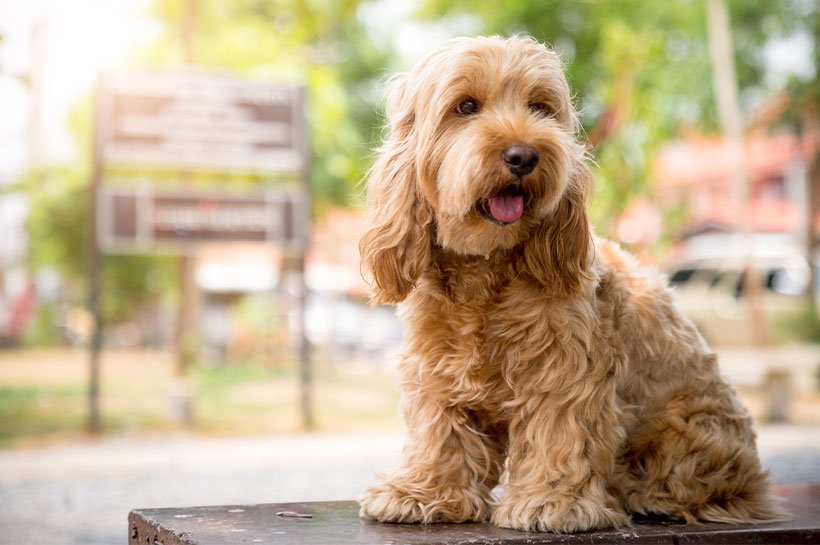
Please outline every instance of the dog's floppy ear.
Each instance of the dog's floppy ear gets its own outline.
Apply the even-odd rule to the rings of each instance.
[[[587,198],[592,186],[592,175],[587,166],[579,161],[566,189],[553,213],[545,219],[539,227],[534,237],[525,244],[524,255],[529,274],[545,288],[555,294],[567,296],[575,294],[579,291],[584,281],[592,278],[589,270],[592,260],[593,250],[592,233],[587,211]]]
[[[416,179],[417,164],[415,139],[416,129],[416,118],[406,80],[395,85],[388,99],[386,111],[390,133],[368,175],[368,201],[367,228],[359,244],[363,265],[372,276],[374,284],[373,303],[397,304],[403,300],[414,286],[425,265],[430,259],[432,241],[431,228],[433,218],[432,211],[419,194]]]

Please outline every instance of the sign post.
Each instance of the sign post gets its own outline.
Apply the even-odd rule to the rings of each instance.
[[[99,361],[102,344],[103,324],[99,298],[101,291],[101,256],[97,236],[98,205],[96,195],[99,190],[103,165],[103,155],[101,151],[101,133],[100,129],[101,117],[98,109],[94,119],[95,127],[93,138],[93,161],[89,197],[88,267],[89,297],[88,304],[92,322],[91,338],[89,340],[89,354],[88,417],[87,428],[90,433],[97,433],[102,430],[99,407]],[[95,91],[95,96],[98,107],[103,95],[102,79],[98,79]]]
[[[220,73],[186,69],[171,71],[144,71],[110,72],[102,74],[98,87],[93,180],[91,186],[92,225],[89,264],[89,307],[96,324],[91,344],[89,402],[89,428],[99,429],[98,391],[98,361],[102,338],[102,321],[99,310],[100,277],[100,251],[111,253],[174,253],[182,256],[183,298],[191,298],[193,270],[190,256],[200,244],[217,241],[261,241],[277,244],[296,257],[303,289],[299,304],[302,337],[300,345],[303,420],[306,427],[313,425],[310,407],[310,355],[304,327],[304,262],[308,241],[309,202],[308,153],[304,88],[243,81]],[[278,177],[300,182],[287,191],[262,190],[233,193],[200,193],[184,192],[164,190],[158,172],[182,171],[184,179],[198,173]],[[178,346],[181,362],[189,358],[187,330],[193,311],[190,305],[180,311]],[[142,174],[139,178],[115,179],[106,177],[107,166],[133,168]]]

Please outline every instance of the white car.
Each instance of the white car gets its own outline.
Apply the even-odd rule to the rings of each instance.
[[[734,258],[693,261],[676,265],[669,272],[669,280],[674,289],[678,305],[685,314],[695,323],[709,343],[717,345],[736,345],[753,344],[754,338],[748,293],[743,274],[744,266],[742,261]],[[800,256],[786,258],[758,258],[753,261],[760,288],[760,303],[767,327],[769,341],[783,336],[783,321],[789,316],[798,314],[805,305],[805,295],[810,279],[808,263]]]

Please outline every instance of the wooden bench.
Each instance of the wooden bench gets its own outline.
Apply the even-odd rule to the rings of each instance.
[[[777,487],[776,491],[795,518],[783,523],[738,526],[714,524],[691,526],[660,520],[636,521],[633,527],[627,529],[569,535],[524,533],[502,529],[483,523],[422,525],[384,524],[358,519],[358,505],[353,501],[152,509],[138,509],[129,514],[129,545],[165,545],[298,544],[345,545],[354,544],[495,545],[571,543],[580,544],[682,544],[686,543],[729,544],[751,543],[760,544],[820,544],[820,484]]]

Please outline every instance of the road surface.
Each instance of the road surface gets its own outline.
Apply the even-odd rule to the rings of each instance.
[[[398,463],[403,437],[399,434],[307,434],[253,438],[212,439],[193,437],[114,439],[42,449],[21,449],[0,451],[0,544],[30,545],[115,545],[126,543],[127,531],[126,517],[131,508],[353,499],[374,479],[374,472],[386,471]],[[759,445],[764,465],[771,468],[776,483],[817,482],[820,478],[820,427],[763,427],[759,431]]]

